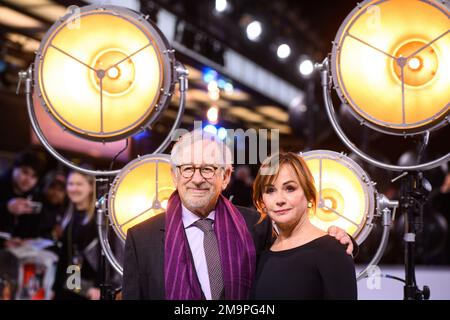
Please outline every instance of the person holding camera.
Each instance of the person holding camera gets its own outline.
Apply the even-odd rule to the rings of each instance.
[[[0,234],[0,247],[8,247],[20,245],[22,239],[31,238],[38,236],[38,230],[35,226],[39,223],[42,206],[41,202],[36,201],[36,188],[41,177],[44,172],[46,164],[46,159],[44,154],[31,150],[25,150],[17,156],[14,162],[13,168],[5,173],[0,179]]]

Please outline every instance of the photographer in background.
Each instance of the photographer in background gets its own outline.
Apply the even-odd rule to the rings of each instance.
[[[43,179],[41,195],[43,207],[41,213],[41,219],[39,227],[39,236],[56,241],[60,241],[63,231],[61,225],[62,221],[68,202],[66,191],[66,177],[62,170],[53,170],[48,172]]]
[[[44,172],[46,163],[46,159],[45,155],[33,150],[25,150],[17,156],[14,162],[13,168],[5,173],[0,179],[0,231],[6,235],[10,235],[11,239],[0,239],[0,248],[20,245],[21,239],[37,237],[39,232],[38,227],[40,220],[40,212],[42,208],[42,203],[36,200],[35,190],[40,178]]]

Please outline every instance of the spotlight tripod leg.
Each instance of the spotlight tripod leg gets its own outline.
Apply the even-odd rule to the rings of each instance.
[[[428,300],[430,296],[430,291],[428,286],[424,286],[423,290],[421,290],[417,287],[415,273],[415,245],[416,231],[419,231],[422,224],[422,210],[425,199],[422,187],[422,173],[411,172],[403,178],[401,202],[405,219],[404,248],[405,277],[404,296],[404,300]]]
[[[100,246],[99,267],[99,277],[100,285],[99,283],[100,293],[100,300],[114,300],[114,294],[112,289],[110,273],[110,268],[105,251],[103,250],[102,246]],[[105,222],[104,216],[106,213],[106,202],[104,196],[100,196],[96,202],[97,212],[97,225],[100,245],[103,239],[104,238],[108,239],[109,233],[109,226],[107,222]],[[97,189],[99,192],[99,194],[103,194],[108,184],[102,184],[110,181],[107,179],[96,178],[97,185]]]
[[[100,300],[112,300],[111,295],[111,284],[109,283],[110,275],[110,270],[109,265],[107,261],[105,253],[101,250],[99,251],[101,252],[100,259],[100,265],[99,263],[100,271],[100,278],[101,276],[100,283]],[[108,236],[108,228],[105,229],[106,237]]]
[[[404,242],[405,250],[404,248],[405,274],[404,299],[407,300],[422,300],[417,294],[419,290],[418,289],[415,282],[415,263],[414,259],[415,253],[415,238],[416,234],[410,228],[411,226],[409,221],[410,217],[405,218],[405,227]]]
[[[118,263],[115,258],[111,258],[112,254],[108,239],[109,227],[108,223],[104,221],[106,220],[105,213],[105,198],[103,197],[97,202],[100,202],[99,207],[97,210],[97,226],[98,230],[99,240],[101,247],[99,260],[100,300],[114,300],[116,291],[111,283],[111,269],[110,263],[119,274],[122,274],[122,270],[118,268]],[[107,255],[109,251],[110,256]],[[114,259],[112,262],[110,259]]]

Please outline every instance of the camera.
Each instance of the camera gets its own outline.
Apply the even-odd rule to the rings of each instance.
[[[32,209],[33,210],[32,213],[35,214],[39,214],[41,212],[42,208],[42,204],[43,203],[39,202],[30,201],[29,205]]]

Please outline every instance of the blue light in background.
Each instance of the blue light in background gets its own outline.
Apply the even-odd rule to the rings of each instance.
[[[145,131],[142,131],[136,134],[132,137],[134,140],[139,141],[149,137],[150,136],[150,132],[147,130],[143,130]]]
[[[210,68],[205,68],[201,71],[203,71],[203,78],[204,82],[208,83],[214,80],[218,77],[218,73],[214,70]]]
[[[225,139],[227,136],[227,132],[225,128],[224,127],[220,127],[217,132],[217,134],[220,140],[225,140]]]
[[[212,134],[217,135],[217,128],[213,125],[209,124],[205,126],[203,130]]]
[[[233,83],[227,82],[224,86],[224,90],[227,92],[232,92],[234,89],[233,85],[231,84]]]
[[[223,79],[218,79],[217,84],[219,88],[224,89],[225,86],[227,82]]]
[[[208,67],[204,67],[202,70],[203,76],[203,81],[208,84],[213,81],[217,81],[217,87],[228,92],[232,92],[234,88],[232,82],[222,77],[218,72],[213,69]]]
[[[7,65],[5,61],[1,60],[0,61],[0,73],[2,73],[7,69]]]

